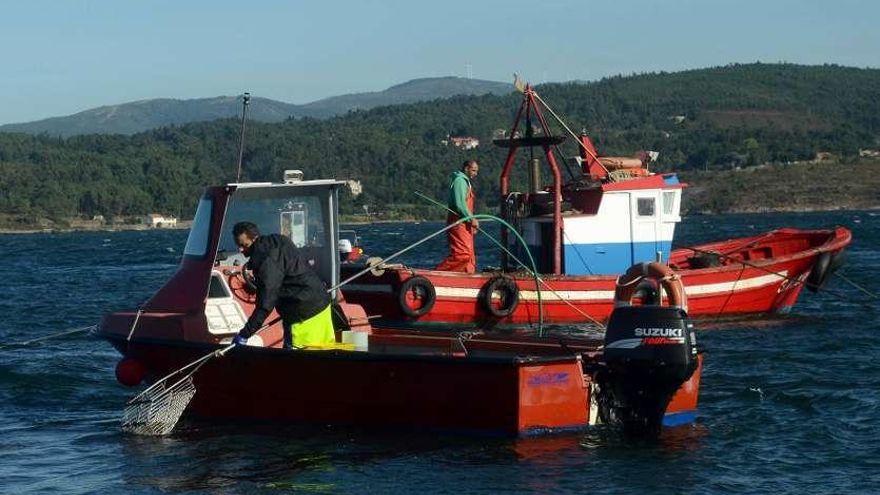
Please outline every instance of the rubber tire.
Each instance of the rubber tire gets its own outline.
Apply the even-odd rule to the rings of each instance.
[[[814,263],[806,282],[806,287],[811,291],[815,293],[822,287],[827,277],[830,273],[829,268],[832,256],[830,252],[824,252],[819,255]]]
[[[831,259],[828,277],[834,273],[841,267],[845,264],[848,259],[848,254],[846,250],[842,249],[838,251],[833,253]]]
[[[495,318],[504,318],[511,315],[515,310],[519,302],[519,289],[514,279],[503,275],[499,275],[489,280],[482,288],[479,296],[481,305],[485,311]],[[501,291],[505,292],[507,297],[502,298],[506,303],[505,307],[499,308],[494,307],[492,303],[492,294],[497,291]]]
[[[430,311],[436,302],[436,292],[434,287],[430,280],[425,277],[416,275],[409,278],[402,283],[398,292],[398,303],[401,310],[405,315],[414,318],[422,316]],[[413,308],[408,304],[407,295],[411,290],[419,290],[420,288],[423,292],[424,303],[418,308]]]

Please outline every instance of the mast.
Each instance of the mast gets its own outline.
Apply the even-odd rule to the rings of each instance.
[[[236,182],[240,182],[241,176],[243,153],[243,148],[245,128],[247,110],[250,98],[249,92],[245,92],[242,97],[242,103],[243,107],[240,130],[240,137],[238,159],[237,169]]]

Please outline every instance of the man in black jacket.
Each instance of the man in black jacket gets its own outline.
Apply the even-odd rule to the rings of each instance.
[[[237,344],[243,344],[257,331],[274,308],[283,319],[285,348],[324,345],[335,342],[330,305],[330,298],[321,281],[289,238],[278,234],[262,236],[256,225],[250,222],[239,222],[233,226],[233,235],[240,251],[249,258],[248,264],[253,272],[257,289],[255,310],[233,341]]]

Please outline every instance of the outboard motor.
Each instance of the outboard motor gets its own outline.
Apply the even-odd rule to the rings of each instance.
[[[648,306],[624,306],[616,308],[611,315],[606,329],[604,352],[605,367],[597,378],[601,389],[600,410],[604,422],[620,422],[626,431],[637,433],[655,433],[659,432],[666,409],[675,392],[691,377],[698,365],[698,359],[693,326],[689,321],[685,310],[678,307]]]

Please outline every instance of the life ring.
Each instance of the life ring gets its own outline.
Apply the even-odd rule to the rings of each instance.
[[[617,279],[614,302],[616,307],[631,305],[633,297],[640,289],[644,290],[645,286],[640,283],[643,279],[647,279],[662,287],[667,296],[669,305],[675,307],[680,307],[687,312],[687,303],[686,294],[679,275],[668,266],[657,262],[641,263],[632,266],[622,275]]]
[[[398,303],[402,312],[406,315],[414,318],[419,317],[429,312],[433,307],[436,301],[436,292],[434,287],[430,280],[425,277],[416,275],[409,278],[402,283],[398,292]],[[421,301],[421,304],[415,308],[411,306],[411,301]]]
[[[519,289],[514,279],[508,276],[499,275],[489,280],[481,289],[479,297],[480,303],[484,310],[494,317],[499,318],[503,318],[512,314],[518,305],[519,299]],[[492,302],[493,296],[496,292],[500,292],[500,298],[501,304],[499,308]]]

